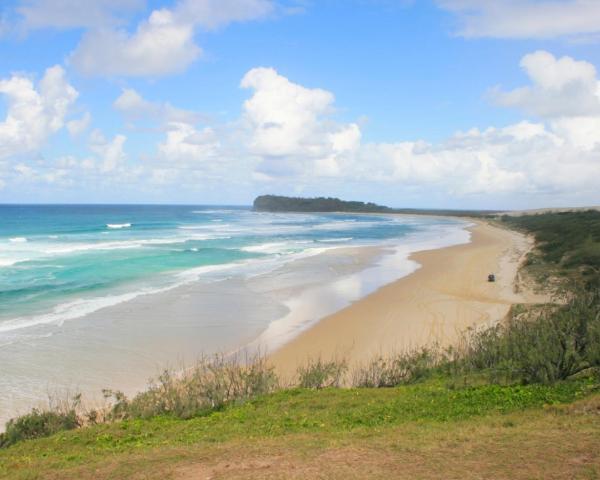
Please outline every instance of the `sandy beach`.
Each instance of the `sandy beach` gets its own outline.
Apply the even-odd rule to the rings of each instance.
[[[492,324],[504,318],[512,304],[537,302],[544,299],[519,285],[517,289],[517,271],[533,241],[522,234],[479,222],[470,228],[472,241],[468,244],[415,253],[410,258],[422,265],[419,270],[386,286],[332,315],[326,317],[271,354],[271,360],[281,374],[288,377],[308,358],[345,358],[351,363],[366,361],[378,354],[404,350],[436,342],[446,345],[456,341],[461,332],[473,325]],[[492,272],[496,274],[496,283],[487,283],[487,275]]]
[[[252,351],[257,348],[270,353],[283,378],[288,377],[309,357],[345,357],[351,362],[363,361],[378,353],[404,349],[436,341],[449,344],[466,326],[500,320],[512,303],[528,300],[513,292],[513,281],[521,258],[530,246],[530,241],[520,234],[481,224],[466,232],[467,223],[430,218],[422,229],[393,240],[345,246],[344,242],[331,246],[326,242],[306,254],[295,256],[267,256],[264,262],[241,264],[239,273],[227,271],[222,278],[201,278],[162,292],[144,295],[90,313],[74,320],[41,326],[30,330],[27,340],[6,344],[0,351],[0,364],[9,366],[0,377],[0,385],[6,394],[0,397],[0,422],[34,407],[54,392],[71,391],[82,392],[88,401],[101,401],[102,388],[113,388],[132,396],[145,387],[148,378],[155,377],[164,367],[181,368],[194,363],[201,355],[221,352]],[[400,216],[400,225],[422,222],[421,218]],[[490,271],[497,274],[499,282],[489,285],[485,279]],[[332,228],[349,225],[342,217]]]

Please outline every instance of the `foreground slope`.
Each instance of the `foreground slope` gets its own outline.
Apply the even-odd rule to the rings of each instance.
[[[504,387],[491,385],[450,389],[440,381],[431,380],[423,384],[387,389],[360,389],[290,390],[262,397],[243,405],[189,420],[162,417],[102,425],[59,434],[49,438],[24,442],[0,452],[0,479],[137,479],[338,478],[443,478],[447,479],[494,478],[598,478],[600,471],[600,394],[591,392],[591,383],[569,382],[548,386],[537,385]]]

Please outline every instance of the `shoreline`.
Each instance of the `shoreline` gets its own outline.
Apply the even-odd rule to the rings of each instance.
[[[323,318],[269,355],[270,362],[282,377],[289,378],[295,374],[297,367],[310,359],[346,359],[350,365],[366,362],[375,356],[389,354],[436,343],[446,346],[457,341],[461,333],[471,326],[491,325],[503,319],[514,303],[534,303],[546,300],[544,296],[534,294],[526,289],[517,292],[516,284],[518,271],[526,254],[533,247],[533,240],[518,232],[502,228],[477,220],[468,219],[474,225],[466,228],[472,235],[469,243],[411,253],[408,258],[421,266],[416,271],[385,285],[348,306]],[[496,283],[486,282],[488,273],[496,273]]]
[[[76,320],[49,327],[51,334],[38,337],[32,342],[9,345],[0,353],[13,364],[0,383],[10,395],[0,399],[0,417],[4,420],[39,404],[49,391],[79,391],[88,401],[99,402],[102,388],[117,389],[131,396],[145,389],[148,378],[157,376],[164,367],[184,368],[205,354],[220,352],[251,351],[254,347],[271,351],[310,330],[324,318],[357,303],[401,276],[411,276],[420,265],[410,257],[410,252],[468,242],[466,226],[437,227],[424,237],[420,234],[406,236],[402,242],[325,248],[321,252],[294,259],[274,269],[254,275],[235,276],[214,282],[194,281],[155,295],[142,295],[123,303],[101,309]]]

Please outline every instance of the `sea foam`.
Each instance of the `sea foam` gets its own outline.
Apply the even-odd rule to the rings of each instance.
[[[133,225],[130,223],[125,223],[121,224],[106,224],[106,227],[110,229],[118,229],[129,228]]]

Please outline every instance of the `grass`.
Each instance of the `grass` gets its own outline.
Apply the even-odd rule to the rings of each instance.
[[[431,379],[424,383],[385,389],[294,389],[261,396],[246,403],[187,420],[166,416],[110,423],[58,434],[48,438],[26,441],[0,451],[0,478],[15,479],[123,478],[129,464],[134,466],[137,478],[188,478],[184,476],[165,477],[165,469],[178,469],[198,461],[202,464],[218,463],[226,451],[236,454],[271,458],[271,447],[285,445],[281,452],[302,466],[311,459],[314,453],[341,448],[351,451],[366,444],[380,452],[386,449],[393,459],[398,434],[414,437],[401,448],[413,449],[416,455],[424,455],[443,438],[451,439],[454,432],[472,431],[471,446],[480,445],[494,431],[502,433],[524,423],[563,415],[571,402],[600,402],[600,397],[590,381],[573,381],[547,385],[507,386],[491,385],[450,389],[443,379]],[[573,413],[566,422],[572,431],[579,431],[600,449],[597,412],[582,409],[581,413]],[[600,474],[600,469],[596,461],[585,462],[589,470]],[[478,429],[487,432],[479,439]],[[157,470],[155,461],[158,457],[161,468]]]

